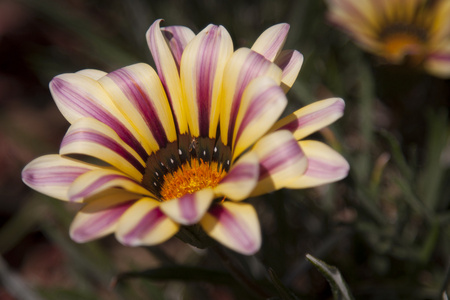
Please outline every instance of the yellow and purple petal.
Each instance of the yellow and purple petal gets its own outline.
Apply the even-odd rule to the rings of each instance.
[[[118,222],[120,218],[140,197],[129,193],[124,193],[118,192],[95,200],[85,205],[77,214],[71,224],[70,229],[70,235],[73,240],[80,243],[86,242],[105,236],[114,232],[117,228]]]
[[[308,162],[308,166],[303,176],[289,182],[286,186],[288,188],[309,188],[341,180],[347,176],[349,169],[349,164],[342,156],[330,147],[322,142],[310,140],[306,140],[304,141],[300,141],[299,143],[307,158]]]
[[[287,99],[283,91],[275,81],[268,77],[260,77],[252,81],[244,91],[240,108],[236,120],[236,125],[233,140],[233,154],[232,161],[236,158],[268,131],[280,116],[287,105]]]
[[[241,103],[243,94],[245,89],[254,78],[261,77],[270,77],[279,85],[281,81],[282,72],[280,68],[266,59],[265,57],[247,48],[242,48],[235,51],[227,63],[224,72],[222,101],[220,115],[220,129],[222,142],[226,145],[231,145],[237,116]]]
[[[181,58],[185,48],[190,41],[195,37],[195,35],[192,30],[187,27],[183,26],[170,26],[161,28],[161,31],[165,38],[173,56],[177,65],[178,71],[181,63]]]
[[[160,208],[164,213],[174,221],[180,224],[185,225],[192,225],[197,223],[203,216],[208,209],[212,202],[214,197],[214,193],[213,190],[208,188],[199,191],[192,194],[187,194],[177,199],[168,200],[161,203]]]
[[[150,149],[144,149],[141,143],[142,138],[117,108],[111,100],[108,95],[97,81],[90,77],[86,76],[81,73],[71,74],[63,74],[56,77],[50,82],[50,90],[57,106],[66,119],[71,123],[73,123],[82,118],[93,118],[106,125],[116,132],[125,143],[136,151],[142,159],[146,159]],[[92,74],[94,72],[85,71],[84,74],[89,73],[89,76],[100,76]]]
[[[249,152],[240,157],[237,162],[233,164],[230,170],[214,189],[214,192],[219,195],[235,201],[241,201],[248,197],[255,187],[258,181],[259,175],[259,163],[258,156],[253,152]]]
[[[285,43],[287,35],[289,31],[290,26],[286,23],[283,23],[272,26],[264,31],[258,38],[253,45],[251,49],[256,52],[261,54],[268,60],[273,62],[281,51]]]
[[[109,127],[102,123],[94,119],[88,118],[83,118],[75,122],[69,129],[62,141],[60,149],[60,154],[80,154],[89,156],[105,161],[138,181],[142,179],[145,168],[145,163],[134,150],[121,140],[117,134]]]
[[[98,80],[104,76],[108,74],[107,73],[103,71],[94,69],[85,69],[77,72],[75,73],[77,74],[85,76],[95,80]]]
[[[283,130],[268,134],[255,144],[251,151],[256,153],[259,158],[260,166],[258,183],[250,196],[254,196],[268,193],[283,188],[291,181],[303,175],[306,170],[308,162],[306,156],[293,136],[289,131]]]
[[[224,202],[225,203],[213,205],[204,216],[200,223],[205,232],[210,236],[229,248],[237,252],[247,255],[251,255],[255,253],[260,249],[261,243],[261,235],[259,221],[255,210],[252,205],[244,203]]]
[[[296,139],[299,140],[331,124],[343,115],[343,113],[345,106],[345,102],[339,98],[331,98],[325,100],[317,101],[302,108],[280,120],[275,124],[271,131],[282,130],[288,130],[293,133]]]
[[[283,50],[279,55],[274,62],[277,65],[281,68],[282,72],[281,86],[286,94],[294,83],[300,71],[301,67],[303,63],[303,55],[299,52],[295,50]]]
[[[233,44],[230,35],[222,26],[208,25],[189,43],[183,53],[180,70],[181,81],[184,98],[184,104],[189,125],[190,134],[196,137],[200,136],[205,137],[215,138],[216,134],[219,117],[219,105],[218,103],[222,86],[222,82],[224,70],[226,63],[233,52]]]
[[[22,172],[22,179],[24,183],[35,190],[47,195],[58,199],[67,201],[69,200],[68,191],[70,186],[75,179],[89,171],[97,169],[99,167],[69,158],[54,154],[42,156],[35,159],[26,165]]]
[[[439,77],[446,78],[450,77],[450,45],[446,46],[448,47],[444,47],[438,51],[433,52],[429,54],[424,62],[424,68],[434,75]]]
[[[162,243],[177,233],[179,229],[179,225],[164,214],[160,207],[160,202],[149,198],[143,198],[132,205],[120,218],[115,234],[119,242],[128,246],[151,245]]]
[[[176,140],[176,133],[175,126],[170,106],[163,87],[156,72],[148,64],[138,63],[112,72],[101,78],[99,82],[115,104],[123,113],[129,123],[133,125],[140,134],[149,149],[154,152],[166,146],[168,142],[172,142]]]
[[[117,189],[122,189],[128,192],[145,196],[155,197],[148,190],[141,186],[141,184],[123,173],[109,169],[97,169],[85,173],[76,179],[71,186],[68,192],[69,198],[71,202],[81,202],[88,198],[112,188]]]
[[[182,106],[182,100],[183,98],[179,73],[177,64],[165,37],[162,32],[159,24],[163,20],[159,19],[152,24],[146,35],[149,48],[151,52],[161,81],[164,87],[173,112],[176,126],[181,134],[189,132],[188,131],[186,115]]]

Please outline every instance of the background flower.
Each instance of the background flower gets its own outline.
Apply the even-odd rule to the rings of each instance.
[[[428,72],[436,76],[446,77],[450,76],[450,21],[448,17],[450,13],[450,3],[446,0],[431,1],[423,0],[406,1],[402,0],[388,1],[364,0],[360,1],[346,0],[330,0],[328,17],[332,23],[340,27],[350,35],[366,50],[384,58],[388,63],[399,64],[406,61],[416,66],[422,66]]]

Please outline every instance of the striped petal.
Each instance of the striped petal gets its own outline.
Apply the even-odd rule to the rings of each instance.
[[[259,173],[259,163],[257,155],[253,152],[249,152],[242,156],[231,168],[227,174],[219,183],[214,190],[215,193],[235,201],[240,201],[247,198],[257,184]]]
[[[191,135],[196,136],[215,138],[219,116],[219,107],[218,102],[222,85],[223,72],[227,61],[233,52],[233,44],[229,33],[221,26],[209,25],[198,34],[189,44],[184,51],[181,62],[180,73],[183,92],[185,96],[184,106],[187,110],[187,116]]]
[[[76,72],[76,74],[77,74],[85,76],[95,80],[99,80],[99,79],[107,74],[106,72],[94,69],[86,69]]]
[[[317,141],[309,140],[301,141],[299,143],[307,158],[308,162],[308,166],[304,175],[288,183],[286,187],[291,188],[309,188],[341,180],[347,176],[349,169],[349,164],[342,156],[326,144]]]
[[[224,71],[223,90],[220,117],[220,127],[222,142],[226,145],[230,145],[232,141],[236,119],[240,106],[243,93],[245,89],[252,80],[258,77],[270,77],[280,85],[282,72],[280,68],[266,59],[261,55],[247,48],[241,48],[234,52],[228,62]]]
[[[131,194],[124,194],[116,193],[89,203],[84,206],[77,214],[71,224],[70,229],[70,235],[73,240],[80,243],[86,242],[105,236],[114,232],[117,228],[119,219],[139,198],[138,196]]]
[[[424,68],[432,74],[439,77],[444,78],[448,78],[450,75],[450,46],[448,47],[447,47],[446,51],[438,52],[433,53],[428,56],[424,63]]]
[[[175,123],[180,133],[182,134],[188,132],[186,117],[182,105],[181,99],[183,99],[179,74],[178,67],[170,48],[160,28],[161,18],[152,24],[146,35],[149,48],[151,52],[161,81],[164,87],[175,117]]]
[[[164,36],[168,44],[177,65],[178,69],[181,63],[182,54],[184,50],[187,45],[195,36],[192,30],[187,27],[181,26],[170,26],[161,28],[162,33]]]
[[[286,39],[290,27],[287,23],[283,23],[272,26],[264,31],[258,38],[253,45],[251,49],[263,55],[266,59],[273,62],[278,55],[281,51],[285,43]]]
[[[275,60],[275,64],[281,68],[282,72],[281,86],[286,94],[290,88],[291,88],[297,78],[300,70],[303,63],[303,55],[299,52],[295,50],[283,50],[280,54]]]
[[[331,124],[343,115],[343,113],[345,106],[345,102],[339,98],[332,98],[315,102],[300,109],[277,122],[271,130],[271,131],[280,130],[288,130],[293,133],[296,139],[299,140],[318,130],[319,130]]]
[[[81,202],[88,198],[112,188],[125,190],[129,192],[145,196],[150,196],[154,197],[150,192],[133,179],[120,172],[108,169],[97,169],[83,174],[76,179],[68,191],[69,198],[71,202]]]
[[[50,90],[57,106],[66,119],[71,123],[73,123],[82,118],[89,117],[98,120],[111,128],[111,130],[115,131],[125,143],[136,151],[140,155],[142,159],[146,159],[147,153],[151,153],[149,149],[144,149],[140,141],[142,138],[116,107],[107,94],[98,82],[90,77],[86,76],[82,72],[73,74],[63,74],[56,77],[50,82]],[[90,76],[94,76],[91,71]]]
[[[160,202],[149,198],[143,198],[131,206],[122,216],[119,221],[118,227],[116,231],[116,237],[120,243],[128,246],[149,245],[153,245],[161,243],[165,241],[177,233],[179,229],[179,225],[164,214],[160,208]]]
[[[84,118],[75,122],[69,129],[62,141],[60,150],[60,154],[81,154],[90,156],[104,161],[108,163],[127,174],[139,182],[142,179],[145,163],[137,154],[133,149],[123,142],[115,132],[111,128],[100,122],[94,119],[88,118]]]
[[[68,189],[75,179],[87,172],[99,168],[96,166],[69,158],[54,154],[55,155],[46,155],[35,159],[26,165],[22,172],[22,179],[25,184],[37,191],[46,195],[62,200],[69,200],[68,193]]]
[[[201,221],[201,225],[206,233],[224,245],[237,252],[247,255],[251,255],[255,253],[260,249],[261,243],[261,235],[259,221],[255,210],[252,205],[244,203],[236,203],[227,201],[220,205],[216,205],[212,206]]]
[[[236,120],[236,125],[233,140],[233,160],[237,157],[269,130],[280,116],[287,105],[287,100],[283,91],[275,81],[268,77],[261,77],[252,81],[245,90],[242,98],[242,102]]]
[[[167,201],[161,203],[160,208],[164,213],[174,221],[180,224],[185,225],[191,225],[195,224],[202,218],[212,202],[214,197],[214,192],[210,189],[204,189],[192,194],[187,194],[180,198]]]
[[[139,63],[112,72],[100,79],[99,82],[108,94],[117,107],[121,110],[129,122],[135,126],[137,130],[146,140],[143,140],[152,151],[156,151],[166,146],[168,142],[176,141],[176,132],[172,113],[163,87],[156,72],[148,64]]]
[[[274,191],[284,187],[293,180],[303,175],[306,170],[308,162],[304,153],[291,133],[287,131],[277,131],[266,136],[256,143],[252,150],[258,155],[260,163],[260,170],[258,183],[251,195],[252,196],[260,195]]]

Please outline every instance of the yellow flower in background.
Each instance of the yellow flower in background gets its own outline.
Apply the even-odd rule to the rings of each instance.
[[[385,59],[389,64],[402,64],[405,60],[415,66],[422,66],[428,73],[441,77],[450,77],[450,0],[444,0],[328,0],[329,8],[328,17],[331,22],[342,29],[355,39],[362,48]]]
[[[50,83],[51,94],[61,112],[71,125],[61,144],[59,155],[48,155],[35,159],[24,168],[22,175],[24,182],[35,190],[62,200],[84,204],[72,223],[70,231],[72,239],[78,242],[85,242],[113,233],[123,245],[152,245],[163,242],[176,234],[184,226],[197,226],[212,238],[235,251],[245,254],[254,254],[261,246],[260,228],[255,208],[242,200],[283,188],[306,188],[335,181],[347,176],[349,166],[345,159],[325,144],[315,141],[299,141],[312,133],[330,124],[343,115],[344,103],[342,99],[334,98],[320,101],[305,107],[277,122],[287,103],[285,93],[295,81],[302,63],[302,55],[296,50],[282,50],[289,28],[287,24],[276,25],[266,30],[251,47],[234,50],[230,35],[222,26],[210,25],[196,35],[189,29],[181,26],[160,27],[161,20],[157,20],[147,32],[147,40],[158,71],[146,64],[136,64],[108,73],[96,70],[88,70],[56,76]],[[92,158],[85,161],[78,157]]]

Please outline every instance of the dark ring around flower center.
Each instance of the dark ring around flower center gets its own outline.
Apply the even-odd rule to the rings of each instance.
[[[228,172],[231,161],[231,148],[223,144],[220,138],[214,139],[206,137],[193,137],[188,134],[180,134],[177,141],[168,143],[167,146],[150,155],[147,160],[146,167],[142,182],[141,184],[161,200],[164,200],[161,194],[161,190],[168,174],[173,174],[184,166],[189,165],[195,160],[203,164],[208,164],[212,167],[217,168],[217,172]]]
[[[381,30],[378,35],[379,39],[383,41],[391,37],[396,35],[401,34],[409,35],[416,38],[422,42],[427,41],[429,33],[427,28],[424,26],[419,26],[418,24],[410,23],[395,23],[384,26]]]

